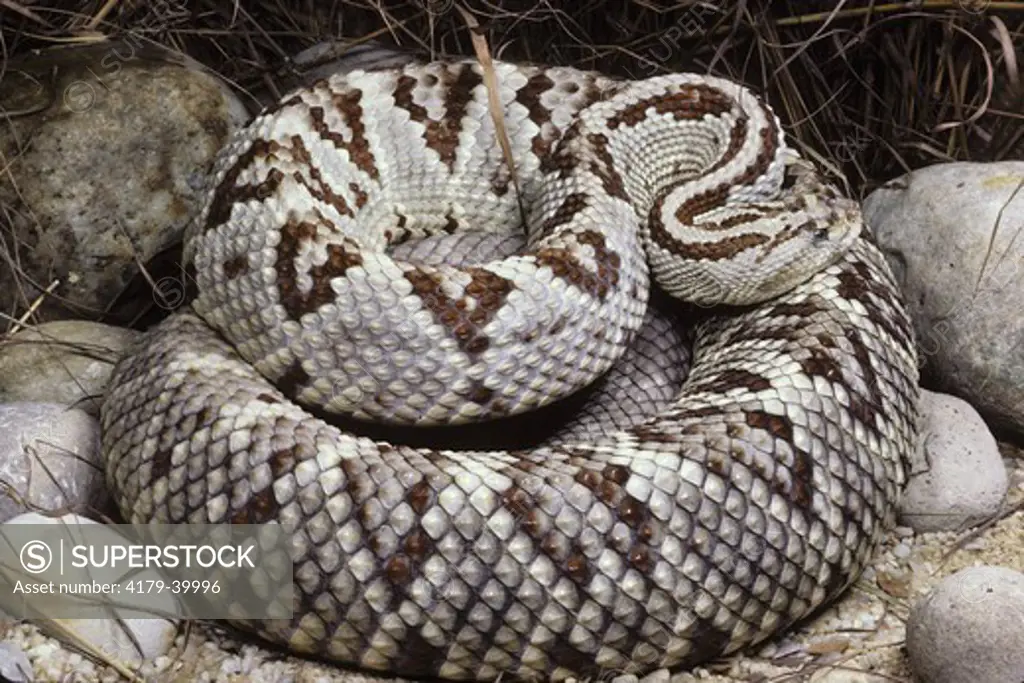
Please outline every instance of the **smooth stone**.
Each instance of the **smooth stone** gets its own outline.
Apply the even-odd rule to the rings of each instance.
[[[1024,680],[1024,574],[1004,567],[981,566],[964,569],[944,579],[926,596],[914,604],[908,617],[906,645],[911,668],[921,683],[969,683],[996,682],[1017,683]]]
[[[864,217],[894,269],[917,332],[918,345],[927,370],[936,383],[934,388],[965,398],[994,425],[1024,434],[1024,320],[1018,310],[1024,295],[1024,241],[1019,235],[1024,219],[1024,160],[987,163],[957,162],[925,167],[888,183],[868,196],[863,204]]]
[[[995,439],[978,413],[968,403],[956,397],[922,390],[919,406],[921,419],[918,461],[905,489],[901,504],[900,523],[920,532],[963,529],[978,524],[999,511],[1008,491],[1009,478]]]
[[[111,505],[104,478],[100,447],[100,427],[97,419],[79,409],[45,403],[13,403],[0,405],[0,480],[4,485],[0,490],[0,522],[31,509],[49,511],[86,510],[107,511]]]

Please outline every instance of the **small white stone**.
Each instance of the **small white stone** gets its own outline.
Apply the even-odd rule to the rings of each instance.
[[[34,679],[33,669],[25,653],[17,644],[9,642],[0,642],[0,677],[10,683],[31,683]]]
[[[894,556],[900,559],[905,559],[910,556],[912,552],[912,548],[908,544],[904,543],[900,543],[893,548],[893,552]]]

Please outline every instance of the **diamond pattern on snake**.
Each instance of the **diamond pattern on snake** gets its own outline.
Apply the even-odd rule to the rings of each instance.
[[[291,650],[375,671],[461,680],[542,680],[692,666],[775,635],[840,593],[861,572],[894,517],[908,454],[916,438],[917,362],[910,325],[891,272],[864,227],[859,209],[787,145],[779,121],[762,98],[734,82],[704,75],[676,74],[629,82],[569,68],[494,63],[497,110],[491,107],[483,69],[473,61],[448,61],[337,75],[290,94],[239,132],[218,156],[205,204],[186,234],[186,257],[199,291],[191,304],[153,329],[117,367],[101,413],[108,480],[126,521],[282,524],[294,540],[295,618],[236,624]],[[402,442],[391,433],[456,433],[480,425],[493,440],[473,447]],[[538,416],[571,404],[565,420],[525,443],[494,447],[502,434],[528,435]]]

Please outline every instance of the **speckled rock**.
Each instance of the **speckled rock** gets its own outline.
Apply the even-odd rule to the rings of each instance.
[[[889,183],[870,195],[864,202],[864,216],[895,269],[915,324],[922,355],[943,391],[963,397],[989,419],[1024,434],[1024,316],[1019,315],[1019,305],[1024,293],[1024,241],[1019,235],[1024,218],[1024,160],[993,163],[949,163],[923,168]]]
[[[78,409],[48,403],[11,403],[0,406],[0,521],[4,521],[29,509],[54,510],[108,510],[110,503],[104,481],[100,456],[100,428],[97,419]]]
[[[7,243],[18,247],[15,256],[24,272],[18,277],[6,267],[0,269],[0,310],[18,315],[55,279],[60,282],[38,310],[38,321],[67,316],[68,311],[83,318],[100,314],[138,271],[138,265],[178,241],[203,192],[208,165],[227,137],[250,117],[244,106],[211,74],[178,64],[139,58],[134,44],[112,44],[47,52],[17,68],[43,74],[35,81],[24,80],[26,89],[44,83],[50,87],[37,94],[41,104],[37,112],[11,119],[0,130],[0,149],[9,163],[7,172],[14,182],[0,183],[0,198],[9,208],[6,215],[14,220]],[[5,80],[5,90],[17,87],[18,80]]]
[[[79,408],[94,416],[98,416],[100,399],[115,363],[127,346],[139,336],[140,332],[87,321],[69,320],[41,324],[24,330],[0,341],[0,403],[21,402],[36,402],[57,403]]]
[[[1007,568],[984,566],[965,569],[944,579],[929,594],[914,605],[908,619],[906,645],[912,669],[922,683],[969,683],[994,682],[1017,683],[1024,680],[1024,574]]]
[[[963,529],[978,524],[998,512],[1007,494],[1009,482],[1007,472],[997,443],[979,414],[968,403],[956,397],[923,390],[919,405],[922,421],[918,470],[911,475],[901,503],[901,522],[919,532]]]

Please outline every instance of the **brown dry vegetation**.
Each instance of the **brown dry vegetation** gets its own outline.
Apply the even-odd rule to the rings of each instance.
[[[433,55],[472,54],[471,36],[458,5],[473,12],[494,53],[503,58],[572,65],[639,77],[678,70],[710,72],[735,78],[766,92],[795,138],[842,168],[854,189],[869,189],[906,169],[946,160],[995,160],[1021,157],[1024,150],[1024,102],[1018,66],[1024,35],[1024,3],[971,0],[899,2],[795,0],[776,1],[614,0],[345,0],[336,2],[267,0],[52,1],[0,0],[3,63],[28,51],[131,36],[190,55],[242,90],[266,89],[280,94],[279,76],[299,50],[327,39],[358,45],[373,40]]]
[[[128,40],[144,49],[183,54],[214,70],[251,104],[276,98],[294,83],[301,69],[291,58],[303,49],[329,39],[350,47],[383,44],[430,55],[473,55],[473,33],[485,38],[491,52],[500,58],[577,66],[637,77],[682,70],[714,73],[740,80],[766,93],[798,147],[822,163],[858,197],[907,170],[942,161],[1024,159],[1024,92],[1018,68],[1024,42],[1024,2],[969,0],[899,2],[798,0],[407,0],[234,0],[0,0],[0,89],[16,87],[17,62],[42,50],[54,56],[71,44],[107,50],[111,40]],[[11,117],[25,113],[6,108],[0,96],[0,115]],[[480,27],[470,30],[464,9]],[[9,174],[9,158],[0,169]]]

